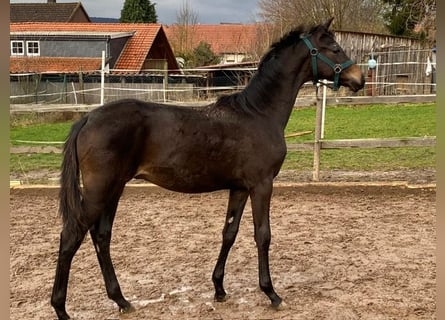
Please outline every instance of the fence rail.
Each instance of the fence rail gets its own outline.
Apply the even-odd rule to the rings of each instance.
[[[436,145],[436,136],[428,136],[426,137],[414,137],[392,138],[379,138],[357,139],[348,139],[326,140],[320,140],[320,149],[331,149],[354,148],[387,148],[410,147],[431,147]],[[314,147],[314,142],[305,142],[303,143],[293,143],[287,144],[288,151],[312,151]]]
[[[135,98],[140,100],[169,103],[179,103],[187,101],[205,101],[216,98],[222,94],[233,93],[241,90],[245,87],[239,85],[210,87],[198,86],[191,84],[169,84],[167,88],[163,88],[162,84],[140,83],[107,83],[104,88],[104,101],[109,102],[125,98]],[[10,82],[10,104],[54,104],[79,105],[86,104],[91,105],[100,104],[101,96],[101,88],[99,83],[90,83],[81,85],[77,82],[65,83],[42,81],[30,81],[21,80]],[[407,96],[436,94],[436,84],[428,82],[424,79],[417,79],[417,82],[389,81],[374,81],[367,79],[364,89],[357,93],[356,98],[363,97]],[[313,84],[309,81],[300,89],[299,97],[308,98],[313,96]],[[329,93],[329,98],[335,99],[349,96],[348,89],[341,88],[337,93]]]
[[[313,158],[313,181],[319,181],[321,149],[360,148],[381,148],[386,147],[390,148],[399,147],[417,147],[434,146],[436,142],[436,137],[412,137],[390,138],[351,139],[347,139],[327,140],[323,139],[324,117],[326,104],[323,104],[323,101],[327,101],[326,90],[323,90],[323,98],[317,97],[314,142],[312,143],[314,155]],[[300,147],[305,148],[305,146],[301,146]]]
[[[380,138],[356,139],[344,139],[330,140],[322,139],[322,119],[323,107],[321,98],[317,97],[313,98],[316,103],[315,136],[314,141],[302,143],[291,143],[287,144],[288,151],[314,151],[313,164],[313,181],[319,181],[320,161],[321,150],[326,149],[365,148],[388,148],[411,147],[432,147],[436,145],[436,136],[414,137]],[[327,104],[331,105],[336,104],[356,104],[389,103],[412,102],[432,102],[436,100],[436,95],[414,95],[416,96],[372,97],[356,97],[326,98]],[[61,105],[49,107],[22,105],[11,105],[10,113],[21,112],[57,112],[69,111],[72,112],[87,112],[99,106],[86,106],[80,107],[76,105],[72,106]],[[30,153],[59,154],[62,152],[62,147],[55,146],[10,146],[10,154]],[[208,104],[209,101],[193,104],[194,106]],[[306,103],[312,104],[311,99],[305,99]],[[54,142],[51,144],[61,144],[64,142]],[[298,105],[298,98],[296,102]]]
[[[436,101],[436,94],[426,94],[424,95],[407,95],[385,96],[355,96],[333,97],[326,97],[327,105],[352,105],[375,104],[408,103],[430,103]],[[24,104],[10,104],[10,113],[31,112],[43,113],[48,112],[89,112],[101,105],[97,104]],[[294,108],[312,106],[317,104],[317,99],[312,93],[312,96],[297,97]],[[215,101],[216,100],[205,100],[201,101],[175,102],[176,105],[191,106],[205,106]]]

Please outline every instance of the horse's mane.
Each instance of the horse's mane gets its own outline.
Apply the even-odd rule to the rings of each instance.
[[[316,30],[322,26],[320,25],[314,25],[308,27],[304,25],[300,25],[291,30],[280,39],[272,44],[269,49],[269,51],[264,54],[259,63],[258,69],[260,70],[263,66],[265,62],[269,60],[272,56],[278,52],[299,42],[304,36],[312,34]],[[332,35],[332,33],[328,30],[325,31]]]
[[[322,25],[317,25],[308,27],[304,25],[300,25],[291,30],[280,39],[272,44],[269,49],[262,57],[259,62],[258,67],[258,72],[264,72],[266,68],[265,66],[267,62],[279,52],[283,49],[287,48],[299,42],[304,36],[312,33]],[[232,94],[220,96],[217,100],[214,106],[228,106],[234,109],[247,111],[251,111],[252,107],[248,102],[246,98],[245,91],[243,91]]]

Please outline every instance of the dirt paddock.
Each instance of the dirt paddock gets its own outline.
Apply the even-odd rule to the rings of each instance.
[[[129,315],[120,315],[116,306],[107,297],[92,243],[88,235],[73,261],[68,291],[67,310],[73,319],[359,319],[436,319],[436,233],[435,229],[436,209],[435,205],[436,191],[434,187],[412,188],[397,186],[342,186],[326,184],[322,186],[290,186],[275,189],[271,207],[272,242],[270,252],[270,266],[275,288],[287,304],[287,309],[276,311],[270,308],[268,300],[258,287],[257,259],[250,204],[246,206],[238,237],[228,259],[224,286],[230,297],[225,303],[214,302],[211,275],[219,251],[227,200],[227,192],[193,195],[173,193],[143,186],[128,187],[121,200],[114,226],[111,253],[123,293],[137,309]],[[49,302],[53,282],[61,224],[58,215],[57,188],[17,188],[10,191],[10,319],[54,319],[55,315]]]

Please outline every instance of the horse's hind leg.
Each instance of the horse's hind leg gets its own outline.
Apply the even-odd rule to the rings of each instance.
[[[68,225],[64,225],[61,233],[60,240],[58,260],[56,270],[56,274],[51,299],[51,303],[54,308],[59,319],[65,320],[70,318],[67,313],[65,307],[70,268],[73,257],[79,248],[84,238],[88,228],[76,227]]]
[[[223,286],[224,271],[227,258],[230,250],[235,240],[237,235],[242,214],[249,194],[247,190],[231,190],[230,192],[229,201],[223,233],[223,237],[222,246],[212,277],[215,289],[215,300],[220,302],[224,301],[226,297],[226,293]]]
[[[95,248],[107,291],[108,297],[117,303],[120,311],[125,313],[135,310],[132,306],[123,296],[115,273],[110,254],[110,244],[112,231],[112,227],[119,199],[120,194],[111,201],[107,203],[107,207],[96,223],[90,228],[90,234]]]

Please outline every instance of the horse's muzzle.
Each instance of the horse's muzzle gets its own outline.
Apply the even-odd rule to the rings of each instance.
[[[364,75],[361,70],[357,65],[353,65],[348,68],[349,69],[344,70],[341,79],[342,84],[347,87],[348,87],[354,92],[356,92],[363,88],[365,84],[365,79]]]

